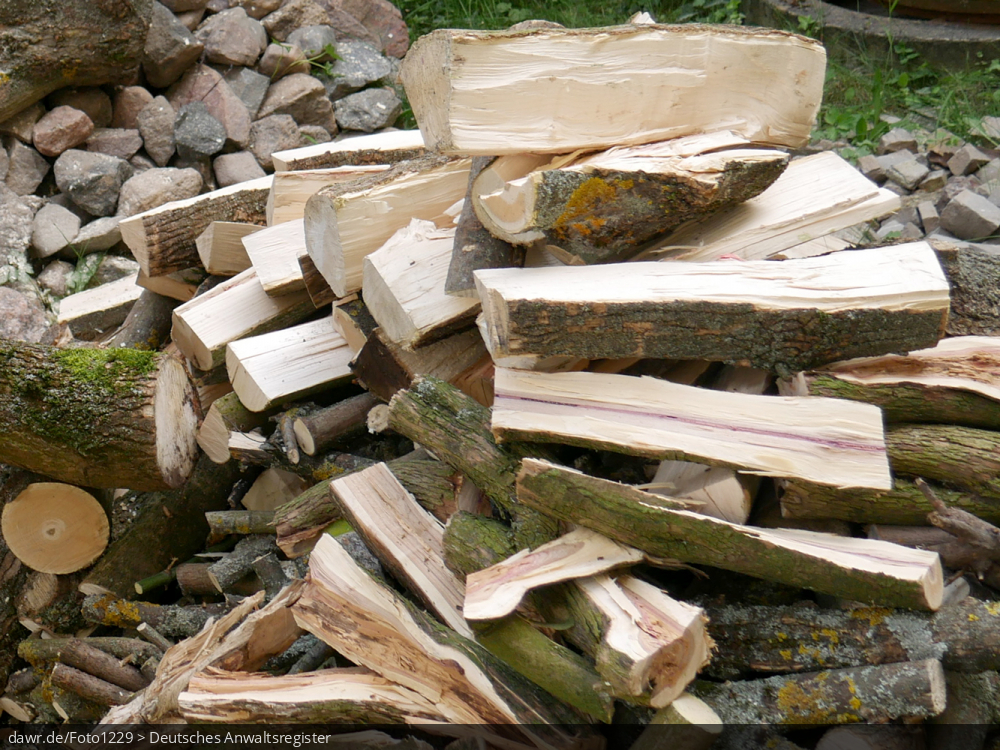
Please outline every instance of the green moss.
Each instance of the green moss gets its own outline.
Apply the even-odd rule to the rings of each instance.
[[[157,368],[157,353],[130,349],[99,349],[79,348],[77,349],[55,350],[50,354],[52,361],[64,368],[73,381],[94,385],[110,393],[119,394],[131,390],[137,377],[149,375]]]

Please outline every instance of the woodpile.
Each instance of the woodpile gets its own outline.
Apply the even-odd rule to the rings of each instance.
[[[954,322],[948,265],[928,242],[853,250],[831,234],[888,212],[899,202],[830,152],[800,157],[821,100],[826,54],[818,43],[784,31],[637,23],[606,29],[533,28],[503,32],[436,31],[415,44],[401,71],[421,132],[389,132],[274,154],[277,175],[164,205],[122,220],[122,234],[151,282],[194,267],[203,275],[189,299],[124,321],[111,340],[170,321],[170,345],[155,353],[100,342],[89,348],[0,345],[0,461],[12,465],[1,482],[5,563],[0,588],[2,707],[19,721],[391,724],[420,747],[771,747],[797,747],[787,725],[890,724],[931,738],[938,717],[975,702],[967,683],[1000,668],[1000,528],[1000,349],[991,335],[944,338]],[[873,739],[841,726],[819,741],[830,748]],[[1000,690],[981,715],[1000,716]]]

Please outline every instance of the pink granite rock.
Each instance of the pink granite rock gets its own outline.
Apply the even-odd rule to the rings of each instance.
[[[44,115],[35,125],[33,133],[33,141],[36,149],[45,156],[55,157],[85,141],[94,132],[94,125],[90,118],[82,111],[68,106],[59,106]]]

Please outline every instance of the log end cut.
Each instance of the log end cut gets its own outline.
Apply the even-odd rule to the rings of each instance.
[[[181,363],[172,357],[162,357],[156,384],[153,403],[156,435],[156,460],[164,483],[172,489],[183,485],[192,472],[198,455],[197,434],[200,410],[197,394]]]

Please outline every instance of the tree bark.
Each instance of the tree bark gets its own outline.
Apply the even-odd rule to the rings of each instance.
[[[166,636],[189,637],[200,631],[210,617],[215,617],[227,611],[228,607],[224,605],[188,606],[172,605],[159,605],[142,602],[131,602],[118,599],[111,595],[90,595],[85,598],[83,605],[83,613],[85,618],[92,623],[121,628],[134,628],[145,622]]]
[[[122,705],[130,701],[134,691],[128,691],[99,678],[60,663],[54,666],[51,677],[53,686],[57,686],[74,693],[87,700],[106,706]]]
[[[364,428],[369,410],[378,403],[376,397],[369,393],[363,393],[314,412],[297,416],[292,421],[294,432],[299,445],[305,453],[312,456],[329,448],[339,439],[350,433]]]
[[[950,336],[974,335],[994,336],[1000,333],[1000,255],[984,246],[976,247],[972,246],[962,247],[947,246],[938,241],[934,241],[935,251],[948,278],[951,289],[951,308],[947,331]]]
[[[107,349],[132,348],[145,351],[158,351],[169,338],[172,324],[172,310],[180,304],[178,300],[167,297],[145,289],[131,308],[125,320],[119,328],[105,343]]]
[[[947,425],[920,425],[910,424],[892,427],[886,431],[886,443],[894,475],[925,478],[943,483],[958,490],[1000,502],[1000,432]]]

